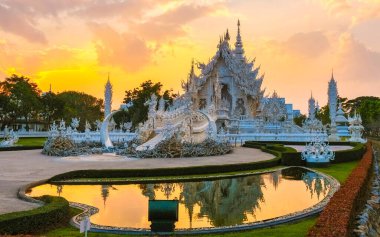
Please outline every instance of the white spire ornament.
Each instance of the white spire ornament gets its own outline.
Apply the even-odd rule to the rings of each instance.
[[[108,79],[106,85],[105,84],[105,89],[104,112],[104,117],[106,117],[111,113],[112,101],[112,93],[113,95],[112,84],[110,83],[110,79],[108,74]]]
[[[240,32],[240,21],[239,19],[237,24],[238,28],[237,34],[236,38],[235,47],[234,53],[236,57],[242,60],[244,60],[244,52],[243,45]]]

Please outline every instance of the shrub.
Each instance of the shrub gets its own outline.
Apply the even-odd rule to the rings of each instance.
[[[45,232],[52,229],[57,226],[63,223],[67,223],[69,219],[69,205],[68,201],[61,197],[43,196],[39,199],[47,204],[43,206],[29,211],[16,212],[2,215],[0,215],[0,234],[12,234],[10,235],[19,234],[33,234]]]
[[[356,168],[355,168],[346,181],[337,192],[336,192],[319,217],[314,227],[309,231],[308,236],[313,237],[339,237],[352,236],[352,226],[357,213],[364,204],[368,186],[371,175],[371,169],[373,160],[372,157],[372,150],[368,149],[370,145],[368,143],[367,151]]]
[[[15,146],[11,147],[2,147],[0,148],[0,152],[3,151],[12,151],[29,150],[38,150],[43,148],[43,146]]]

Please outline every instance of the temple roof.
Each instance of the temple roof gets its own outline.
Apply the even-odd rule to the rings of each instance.
[[[192,75],[189,82],[195,90],[200,90],[206,82],[211,75],[215,67],[220,60],[224,61],[226,66],[229,70],[238,87],[246,94],[254,98],[261,98],[265,91],[260,89],[265,75],[259,75],[260,66],[255,68],[254,67],[255,60],[247,62],[247,61],[244,55],[244,51],[243,46],[241,41],[240,28],[240,22],[238,22],[238,30],[237,41],[235,44],[235,50],[232,50],[229,42],[230,38],[228,30],[224,36],[220,38],[220,41],[217,47],[217,51],[211,60],[206,64],[200,63],[196,63],[201,72],[199,76]]]

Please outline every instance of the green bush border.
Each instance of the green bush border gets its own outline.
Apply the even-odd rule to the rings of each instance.
[[[69,202],[65,199],[61,197],[55,197],[46,195],[39,198],[39,200],[44,201],[45,205],[35,209],[27,211],[16,212],[0,215],[0,234],[9,234],[13,235],[18,234],[33,234],[42,233],[50,230],[55,228],[63,223],[65,223],[70,220],[69,211]]]
[[[280,164],[280,157],[276,157],[270,160],[256,162],[237,164],[220,165],[216,165],[200,166],[168,168],[150,169],[113,169],[91,170],[80,170],[72,171],[56,175],[49,179],[48,182],[60,181],[74,179],[110,178],[141,177],[171,176],[197,175],[204,174],[210,174],[230,172],[234,172],[251,170],[269,168],[277,166]]]
[[[0,148],[0,152],[3,151],[12,151],[29,150],[36,150],[43,149],[43,146],[14,146],[10,147],[2,147]]]

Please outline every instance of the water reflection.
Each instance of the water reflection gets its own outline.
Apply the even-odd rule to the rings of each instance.
[[[330,186],[324,177],[308,170],[297,168],[289,168],[264,174],[224,179],[175,183],[148,183],[117,185],[43,185],[33,188],[29,195],[38,196],[46,194],[63,196],[70,201],[83,203],[100,208],[99,212],[92,217],[92,222],[96,224],[124,227],[149,228],[150,224],[148,220],[148,200],[179,200],[179,218],[175,228],[217,227],[241,224],[273,218],[308,208],[322,200],[328,193]]]

